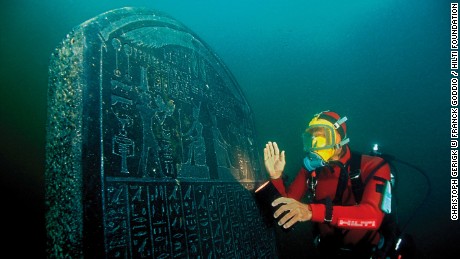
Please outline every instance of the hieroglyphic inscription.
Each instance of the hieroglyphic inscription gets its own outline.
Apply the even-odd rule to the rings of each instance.
[[[183,215],[183,206],[181,197],[181,189],[179,185],[172,185],[168,186],[167,193],[171,193],[168,196],[168,206],[170,227],[171,239],[172,251],[173,257],[178,258],[183,258],[186,256],[187,246],[187,238],[186,234],[185,223]]]
[[[270,237],[264,229],[263,223],[258,220],[258,213],[253,210],[254,202],[251,195],[237,183],[231,184],[218,184],[210,182],[191,182],[178,184],[174,181],[143,183],[133,184],[118,178],[109,178],[108,187],[109,193],[107,207],[110,215],[110,219],[107,228],[109,242],[108,247],[108,254],[112,258],[124,258],[128,257],[143,258],[214,258],[255,258],[266,253],[267,245],[270,241]],[[265,242],[255,242],[256,239]]]
[[[153,253],[155,257],[160,258],[165,258],[170,256],[171,254],[170,240],[171,238],[169,234],[169,219],[167,199],[166,187],[161,185],[152,186],[152,198],[151,202],[152,218],[152,241],[154,249]]]
[[[108,224],[106,224],[106,241],[111,249],[107,253],[108,257],[119,258],[123,258],[128,256],[128,250],[126,244],[130,243],[129,236],[129,229],[130,227],[127,221],[125,220],[128,214],[129,208],[127,207],[128,201],[127,188],[127,184],[117,184],[107,187],[107,196],[108,202],[107,204],[108,210],[106,210],[107,216],[106,216]]]
[[[71,214],[78,226],[85,237],[77,236],[75,244],[81,244],[81,255],[60,245],[51,244],[51,251],[64,257],[80,257],[141,258],[249,258],[274,257],[273,235],[264,225],[251,193],[262,178],[251,111],[236,81],[223,63],[198,36],[181,24],[168,16],[144,9],[122,8],[101,15],[85,23],[70,34],[53,60],[51,89],[57,92],[65,87],[80,94],[65,95],[66,99],[49,101],[54,105],[68,105],[68,98],[77,97],[74,108],[65,112],[52,108],[55,113],[49,121],[61,120],[54,124],[49,146],[55,147],[61,138],[60,131],[64,124],[67,130],[78,129],[73,144],[72,162],[58,157],[68,154],[64,146],[57,157],[53,150],[48,157],[54,171],[48,171],[47,176],[64,175],[73,180],[61,182],[82,183],[71,190],[83,190],[72,194],[83,203],[80,214]],[[67,67],[61,65],[69,51],[75,55]],[[69,174],[60,174],[59,170],[66,170],[69,166],[75,169]],[[59,197],[59,189],[53,187],[53,199]],[[74,109],[79,112],[80,119],[76,121]],[[51,222],[54,230],[59,221]],[[70,71],[59,71],[64,68]]]

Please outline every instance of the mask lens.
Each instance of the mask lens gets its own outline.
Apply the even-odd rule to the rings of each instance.
[[[316,136],[318,137],[313,137],[312,140],[312,148],[316,149],[325,147],[327,145],[327,141],[325,137],[321,136]]]
[[[335,140],[333,133],[333,130],[330,126],[326,125],[315,125],[307,129],[303,135],[304,150],[308,152],[311,151],[334,148]]]

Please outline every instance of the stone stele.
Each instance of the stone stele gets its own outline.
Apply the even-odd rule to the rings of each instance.
[[[47,252],[50,258],[275,258],[274,234],[264,223],[253,197],[253,189],[263,181],[251,110],[237,82],[220,58],[195,34],[179,22],[165,14],[142,8],[121,8],[104,13],[74,28],[51,55],[49,70],[48,114],[46,155],[46,210]]]

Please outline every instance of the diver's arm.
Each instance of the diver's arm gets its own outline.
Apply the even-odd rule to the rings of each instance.
[[[311,205],[300,202],[301,199],[305,194],[308,188],[307,181],[308,174],[306,168],[301,168],[296,177],[287,190],[282,179],[272,179],[271,181],[275,187],[283,197],[279,198],[272,202],[272,206],[275,207],[281,204],[281,206],[275,211],[274,216],[276,218],[283,214],[283,217],[279,218],[278,224],[283,226],[284,228],[288,228],[295,224],[295,223],[300,222],[311,220],[312,214],[310,206]],[[285,211],[288,211],[288,213],[284,214]]]
[[[307,182],[307,176],[308,174],[306,170],[302,167],[299,171],[296,177],[289,187],[286,190],[283,179],[281,177],[276,179],[272,179],[271,181],[281,195],[281,196],[296,199],[294,200],[299,200],[304,196],[306,192],[308,187]]]
[[[360,204],[352,206],[332,206],[332,218],[331,225],[346,229],[367,229],[374,230],[379,228],[384,216],[384,212],[380,208],[383,194],[377,191],[379,185],[383,185],[382,180],[390,181],[390,170],[388,164],[382,166],[369,181],[365,187]],[[312,211],[312,216],[311,220],[315,222],[325,222],[326,208],[325,204],[309,204]]]

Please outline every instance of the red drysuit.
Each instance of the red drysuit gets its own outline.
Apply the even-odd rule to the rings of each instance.
[[[385,213],[380,209],[382,198],[381,188],[385,180],[390,181],[390,169],[388,164],[385,164],[377,170],[374,175],[364,187],[362,199],[360,203],[356,204],[352,190],[350,179],[343,194],[341,206],[332,205],[332,222],[324,222],[326,214],[326,206],[323,204],[310,204],[312,215],[312,222],[319,222],[319,231],[320,237],[323,237],[334,234],[337,228],[342,232],[344,245],[354,245],[362,239],[367,238],[369,243],[373,244],[377,244],[380,238],[376,230],[379,228]],[[336,165],[331,167],[323,167],[321,171],[317,171],[316,200],[321,200],[327,197],[334,200],[336,190],[340,173],[340,167]],[[305,194],[308,188],[307,182],[309,174],[303,167],[287,190],[281,178],[271,180],[274,185],[282,196],[292,198],[300,201]],[[372,170],[384,161],[379,157],[363,155],[361,162],[361,179],[365,180]],[[340,160],[345,166],[350,158],[351,154],[350,149],[346,145],[346,153]]]

